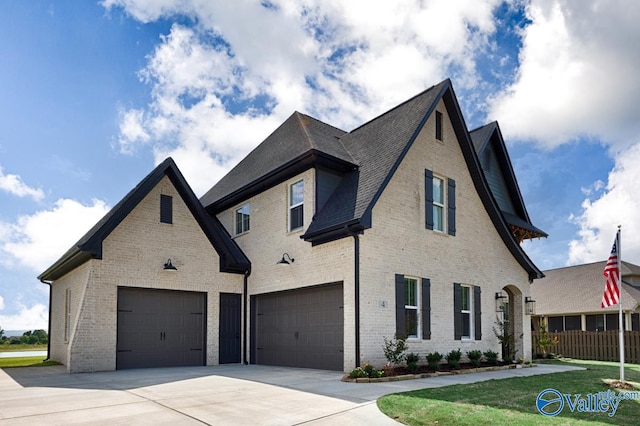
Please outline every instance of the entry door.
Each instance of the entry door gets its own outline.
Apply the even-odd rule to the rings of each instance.
[[[241,363],[241,294],[229,293],[220,293],[220,310],[219,333],[219,364],[230,363]]]
[[[156,367],[205,365],[206,293],[120,287],[118,291],[117,342],[116,369]]]

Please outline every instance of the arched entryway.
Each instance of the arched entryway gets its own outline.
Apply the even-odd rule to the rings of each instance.
[[[494,328],[502,347],[502,358],[514,360],[521,357],[523,358],[527,356],[524,344],[524,335],[523,320],[524,316],[523,303],[523,297],[522,292],[515,286],[509,285],[502,288],[504,289],[496,295],[496,325]]]

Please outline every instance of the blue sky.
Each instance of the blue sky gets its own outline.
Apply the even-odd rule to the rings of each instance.
[[[172,156],[199,196],[296,109],[348,131],[445,78],[451,78],[470,130],[495,119],[499,121],[532,222],[549,233],[549,238],[524,243],[527,252],[541,270],[606,259],[618,224],[623,226],[623,258],[640,265],[640,192],[635,189],[640,178],[639,78],[640,53],[633,41],[640,39],[640,5],[628,2],[532,0],[454,2],[442,0],[384,2],[324,0],[241,2],[170,0],[40,1],[0,1],[0,59],[0,291],[0,326],[6,329],[46,328],[48,288],[34,278],[54,261],[165,157]]]

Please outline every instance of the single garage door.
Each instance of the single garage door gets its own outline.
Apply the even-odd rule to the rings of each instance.
[[[252,297],[253,325],[253,361],[258,364],[336,370],[343,371],[343,331],[344,327],[343,286],[342,283],[291,291],[261,295]]]
[[[155,367],[188,366],[205,365],[205,345],[206,293],[119,287],[118,292],[117,346],[116,369]]]

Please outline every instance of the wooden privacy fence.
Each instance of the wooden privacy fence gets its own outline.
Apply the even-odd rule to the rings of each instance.
[[[559,342],[548,349],[548,352],[567,357],[586,360],[613,361],[619,361],[619,330],[599,331],[583,331],[576,330],[569,331],[549,333],[549,337],[558,337]],[[631,363],[640,364],[640,331],[624,331],[625,363]],[[532,331],[532,351],[534,356],[543,352],[537,343],[543,335],[538,331]]]

